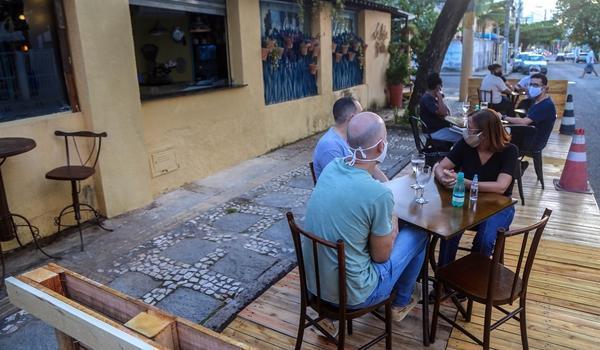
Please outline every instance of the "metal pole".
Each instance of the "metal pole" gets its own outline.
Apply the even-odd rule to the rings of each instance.
[[[515,32],[514,49],[516,54],[520,53],[520,19],[521,19],[523,3],[522,0],[518,0],[517,11],[516,13],[515,26],[516,27]]]
[[[508,68],[508,60],[509,54],[508,56],[509,46],[509,37],[510,23],[511,11],[513,0],[506,0],[505,5],[505,14],[504,33],[504,37],[502,57],[502,63],[504,72],[507,72]]]
[[[474,0],[471,0],[464,15],[463,20],[462,47],[462,54],[460,87],[459,100],[464,102],[464,101],[468,100],[468,81],[473,71],[473,60],[474,22],[475,18],[474,7]]]

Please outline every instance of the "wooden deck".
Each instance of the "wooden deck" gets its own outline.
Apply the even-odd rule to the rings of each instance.
[[[546,230],[537,255],[529,285],[528,296],[528,332],[530,349],[600,349],[597,338],[600,333],[600,212],[592,195],[559,192],[554,189],[552,179],[559,178],[572,138],[554,133],[544,153],[545,191],[536,181],[532,163],[527,171],[524,180],[526,206],[517,205],[517,212],[513,227],[525,226],[540,218],[544,208],[548,207],[554,210]],[[290,349],[294,346],[298,323],[299,289],[297,270],[293,270],[242,311],[224,331],[227,335],[260,349]],[[420,308],[418,307],[399,325],[394,327],[394,349],[422,349]],[[453,330],[441,320],[437,341],[429,347],[435,349],[480,349],[476,344],[457,330]],[[518,323],[511,320],[492,332],[492,347],[496,349],[519,349],[521,345]],[[354,348],[382,330],[382,323],[371,317],[366,317],[355,321],[354,334],[348,338],[348,347]],[[334,345],[307,329],[302,349],[333,349]],[[481,335],[483,319],[483,307],[475,304],[472,322],[463,326]],[[510,266],[518,254],[515,242],[508,240],[506,252],[506,261]],[[447,307],[442,310],[455,316],[455,311]],[[384,349],[384,342],[374,348]],[[494,312],[494,316],[497,320],[501,314]]]

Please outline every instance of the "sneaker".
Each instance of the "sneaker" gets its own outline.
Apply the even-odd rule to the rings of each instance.
[[[319,325],[331,335],[335,338],[338,336],[339,330],[339,321],[335,320],[328,319],[326,318],[318,322]],[[322,332],[312,325],[309,329],[313,332],[319,336],[326,337]]]
[[[418,303],[418,299],[414,297],[411,297],[410,303],[405,306],[400,307],[398,306],[392,306],[392,320],[397,323],[400,323],[417,304]]]

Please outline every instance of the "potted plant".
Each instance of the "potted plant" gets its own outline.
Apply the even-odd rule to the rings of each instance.
[[[390,43],[388,50],[390,54],[388,67],[386,71],[386,81],[388,85],[389,102],[391,107],[402,108],[403,88],[408,83],[410,78],[409,63],[409,56],[402,48],[401,43]]]
[[[309,68],[310,74],[315,75],[317,74],[318,69],[318,65],[315,63],[311,63],[310,65],[309,63]]]
[[[336,63],[339,63],[342,59],[343,55],[344,54],[340,52],[336,52],[335,55],[335,59]]]
[[[348,60],[352,62],[352,60],[353,62],[356,56],[356,52],[352,51],[348,52]]]

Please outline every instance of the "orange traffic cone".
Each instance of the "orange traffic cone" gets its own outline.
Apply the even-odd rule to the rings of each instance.
[[[592,193],[592,191],[588,181],[587,168],[586,147],[585,142],[584,129],[580,128],[575,130],[572,142],[560,180],[554,179],[554,183],[556,190],[581,193]]]

